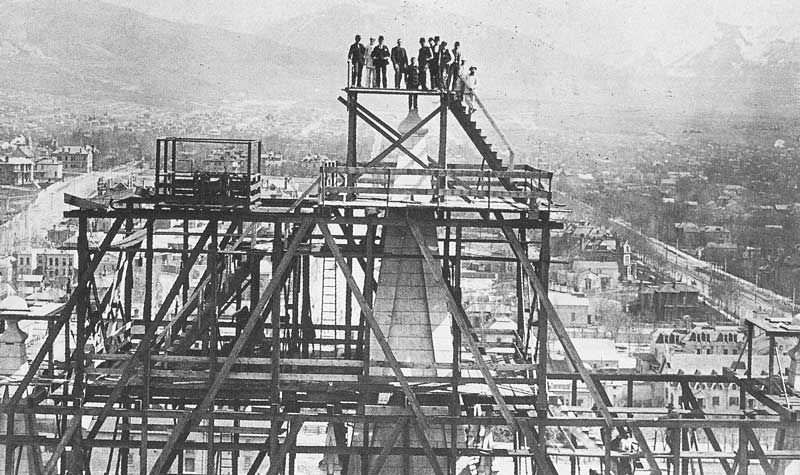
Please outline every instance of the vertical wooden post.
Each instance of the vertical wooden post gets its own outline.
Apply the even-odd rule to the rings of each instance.
[[[187,262],[189,255],[189,219],[183,219],[183,249],[184,251],[181,256],[181,269],[183,270],[187,264]],[[182,301],[183,304],[187,303],[190,284],[190,278],[188,274],[183,283],[181,291]]]
[[[348,89],[347,96],[348,120],[348,136],[346,162],[346,167],[357,167],[357,93]],[[347,186],[349,187],[354,185],[355,177],[352,173],[347,173]]]
[[[447,129],[448,105],[450,94],[446,91],[440,94],[440,100],[441,104],[440,108],[439,139],[438,158],[437,167],[442,170],[446,170],[447,164],[446,154],[447,152]],[[440,175],[436,182],[435,200],[438,201],[443,198],[440,192],[446,188],[446,176]]]
[[[276,285],[272,296],[271,325],[271,392],[270,399],[272,416],[270,426],[270,465],[282,464],[282,460],[277,460],[279,450],[278,439],[281,423],[278,419],[280,412],[280,392],[279,388],[280,358],[280,330],[282,285]],[[275,279],[282,256],[282,223],[275,221],[273,225],[273,244],[271,257],[272,261],[272,279]]]
[[[364,297],[368,304],[373,305],[373,284],[375,259],[374,258],[374,248],[376,233],[376,225],[370,224],[367,228],[365,243],[365,253],[366,265],[364,271]],[[359,332],[362,341],[361,354],[363,364],[362,371],[361,384],[365,386],[369,384],[370,376],[370,333],[363,312],[361,312],[359,322]],[[370,474],[370,455],[364,450],[360,458],[362,475]],[[369,395],[368,391],[361,391],[357,411],[357,415],[364,415],[366,405]],[[364,449],[370,446],[370,424],[365,420],[362,426],[363,439],[362,444]],[[374,213],[368,212],[373,217]]]
[[[140,343],[147,346],[144,353],[143,364],[144,377],[143,380],[143,393],[141,407],[141,440],[139,461],[140,467],[140,475],[146,475],[148,472],[147,462],[148,456],[147,452],[148,438],[148,413],[150,398],[150,380],[151,354],[149,346],[149,341],[145,339]],[[152,302],[153,280],[153,234],[154,220],[148,220],[146,226],[145,274],[145,287],[143,316],[145,331],[147,331],[151,322]]]
[[[749,461],[748,452],[749,446],[746,432],[743,426],[740,426],[738,430],[738,449],[737,453],[738,465],[738,471],[739,475],[747,475],[749,471]],[[747,393],[745,389],[745,386],[740,384],[739,404],[741,412],[747,410]],[[752,336],[753,326],[748,324],[748,358],[751,358],[752,344]],[[748,365],[747,371],[750,372],[750,365]],[[750,376],[748,373],[748,379]]]
[[[577,406],[577,391],[578,383],[577,379],[572,379],[571,383],[570,406]],[[570,456],[570,471],[571,475],[576,475],[578,466],[578,460],[577,456]]]
[[[775,337],[770,336],[769,339],[769,348],[768,371],[768,375],[767,392],[771,393],[773,389],[773,381],[775,358]]]
[[[461,377],[460,364],[461,340],[461,334],[460,329],[454,317],[452,317],[451,324],[453,342],[452,343],[452,387],[450,415],[456,417],[460,416],[461,410],[459,387]],[[460,305],[462,296],[461,287],[461,267],[462,245],[462,229],[460,226],[455,229],[455,243],[454,256],[452,262],[453,269],[451,287],[458,302]],[[458,424],[453,423],[451,426],[451,475],[456,474],[456,463],[458,456]],[[446,246],[449,247],[449,239]],[[447,217],[450,218],[450,211]]]
[[[298,357],[300,346],[300,309],[301,305],[300,300],[301,283],[302,275],[301,276],[302,267],[301,262],[302,258],[295,258],[291,279],[292,291],[291,295],[292,309],[291,328],[290,330],[291,334],[289,350],[292,357]]]
[[[402,439],[402,445],[404,449],[408,449],[409,449],[410,445],[410,436],[409,419],[406,419],[403,426]],[[411,459],[410,455],[407,450],[406,450],[401,457],[402,461],[402,471],[403,475],[411,475]]]
[[[210,241],[208,248],[207,265],[211,272],[210,277],[210,291],[204,300],[206,305],[210,306],[210,312],[206,312],[209,317],[206,327],[207,331],[207,355],[209,359],[209,382],[213,382],[216,378],[217,368],[219,301],[218,303],[219,283],[219,256],[218,252],[219,242],[219,222],[215,219],[209,222],[211,232]],[[215,463],[216,459],[214,418],[209,412],[207,422],[207,443],[206,472],[210,474],[216,473]]]
[[[349,286],[345,284],[345,315],[344,322],[346,330],[344,333],[344,357],[347,359],[351,358],[352,340],[352,333],[351,329],[352,323],[352,313],[353,309],[352,302],[352,292]],[[352,236],[353,230],[353,225],[347,225],[342,227],[346,235]],[[351,209],[347,209],[345,212],[345,218],[352,218],[353,214]],[[353,259],[348,256],[347,261],[348,266],[352,269]],[[337,269],[335,273],[336,279],[338,280],[339,269]],[[338,332],[334,332],[335,337],[337,337]]]
[[[309,348],[310,344],[309,339],[309,333],[305,327],[306,322],[311,322],[310,284],[310,255],[304,255],[301,257],[302,273],[302,307],[301,312],[302,332],[301,336],[302,340],[301,349],[301,353],[303,358],[309,357]]]
[[[232,438],[233,443],[235,448],[231,452],[231,473],[237,475],[239,474],[239,455],[240,453],[238,447],[239,447],[240,439],[238,428],[240,427],[240,423],[239,419],[234,419],[233,423],[234,431]],[[234,411],[239,411],[240,407],[236,404],[233,408]]]
[[[537,330],[538,348],[537,383],[537,397],[536,404],[538,417],[544,419],[548,417],[547,369],[548,355],[548,321],[543,305],[538,305],[538,326]],[[541,231],[541,243],[538,269],[539,279],[542,284],[542,291],[545,295],[538,295],[537,299],[545,298],[549,287],[550,237],[549,220],[545,217],[543,221],[543,227]],[[546,443],[546,424],[541,424],[538,431],[540,442],[544,447]]]
[[[133,278],[135,253],[131,251],[127,251],[125,257],[126,266],[124,280],[123,313],[123,323],[131,322],[132,314],[132,304]],[[120,450],[119,455],[120,459],[121,475],[128,475],[128,469],[130,453],[129,448],[125,444]],[[123,428],[121,436],[122,440],[126,442],[130,440],[130,425],[131,419],[128,417],[122,417]],[[125,235],[128,236],[133,232],[133,222],[132,218],[126,218],[125,223]],[[129,405],[132,409],[134,405],[127,401],[125,407]],[[165,160],[166,162],[166,141],[164,146]],[[129,203],[128,210],[133,209]]]

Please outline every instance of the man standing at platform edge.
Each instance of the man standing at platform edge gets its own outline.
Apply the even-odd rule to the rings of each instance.
[[[394,78],[395,88],[399,89],[403,77],[408,64],[408,57],[405,48],[403,48],[401,39],[397,39],[397,45],[391,49],[391,59],[394,69]]]
[[[420,37],[419,42],[420,46],[418,54],[419,80],[419,84],[423,90],[427,90],[426,81],[426,74],[429,62],[432,55],[431,49],[428,46],[424,37]]]
[[[348,60],[350,61],[352,70],[351,75],[351,80],[350,85],[353,86],[361,87],[362,80],[362,76],[365,60],[366,51],[364,45],[361,44],[361,39],[360,35],[355,35],[355,42],[350,46],[348,54]]]
[[[384,38],[381,34],[378,39],[378,44],[372,51],[372,58],[376,74],[375,87],[387,88],[387,68],[390,56],[389,48],[384,43]]]
[[[365,47],[365,64],[367,72],[366,83],[366,87],[370,88],[375,86],[375,67],[373,63],[373,57],[372,52],[375,46],[375,39],[371,37],[369,40],[369,45]]]

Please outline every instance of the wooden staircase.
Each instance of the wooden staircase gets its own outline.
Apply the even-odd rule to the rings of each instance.
[[[505,171],[502,159],[498,158],[498,153],[493,149],[492,144],[487,142],[487,138],[483,133],[482,129],[478,128],[477,122],[472,119],[466,107],[460,101],[450,101],[450,109],[453,115],[462,127],[473,144],[479,152],[483,159],[490,169],[497,171]],[[499,180],[508,191],[517,190],[517,186],[507,178],[501,177]]]

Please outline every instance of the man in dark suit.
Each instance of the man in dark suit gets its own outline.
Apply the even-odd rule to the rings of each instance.
[[[452,58],[450,51],[447,47],[447,41],[442,41],[439,47],[438,62],[438,77],[439,83],[436,85],[441,89],[447,89],[447,79]]]
[[[408,59],[406,51],[402,46],[402,42],[399,38],[397,41],[397,46],[393,47],[391,51],[391,59],[394,69],[394,80],[396,89],[400,88],[401,79],[402,79],[406,68],[408,64]]]
[[[448,76],[448,87],[446,88],[453,90],[457,84],[459,78],[460,72],[460,68],[462,61],[461,57],[460,42],[456,41],[451,51],[453,59],[450,66],[450,70]]]
[[[419,69],[415,63],[416,58],[412,57],[410,65],[407,66],[405,70],[405,78],[406,88],[409,90],[417,90],[419,87]],[[409,94],[408,101],[409,110],[417,110],[418,107],[417,102],[418,96],[415,94]]]
[[[365,61],[365,47],[360,43],[361,39],[360,35],[355,35],[355,42],[350,46],[348,54],[348,60],[350,61],[352,70],[351,77],[350,86],[354,86],[361,87],[362,74]]]
[[[385,88],[387,87],[387,78],[386,76],[388,63],[390,56],[390,52],[387,46],[383,42],[385,38],[381,35],[378,39],[378,45],[372,50],[372,57],[376,72],[375,86]]]
[[[430,81],[431,89],[434,89],[439,86],[439,69],[438,71],[439,63],[439,56],[438,41],[434,38],[429,38],[430,57],[428,61],[428,68],[430,72]]]
[[[431,59],[431,51],[424,37],[420,37],[419,42],[420,46],[418,54],[419,78],[419,84],[423,90],[427,90],[426,81],[426,75],[430,59]]]

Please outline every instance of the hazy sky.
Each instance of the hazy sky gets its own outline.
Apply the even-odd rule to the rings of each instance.
[[[484,0],[372,0],[368,1],[338,0],[106,0],[157,16],[173,20],[211,24],[238,31],[257,32],[274,23],[290,20],[294,16],[315,13],[340,3],[359,5],[366,9],[379,7],[393,10],[398,14],[409,8],[433,9],[435,14],[445,15],[450,11],[457,11],[462,15],[475,18],[476,23],[488,22],[548,41],[558,48],[573,54],[617,62],[623,56],[640,55],[649,50],[666,63],[710,43],[718,33],[716,23],[740,25],[746,38],[756,43],[763,39],[800,35],[800,3],[796,0]]]

